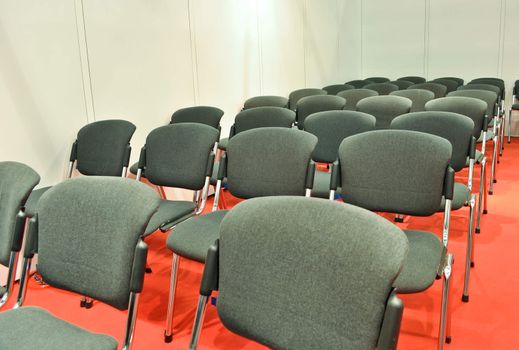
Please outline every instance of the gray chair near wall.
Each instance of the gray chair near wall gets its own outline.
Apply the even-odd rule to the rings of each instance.
[[[299,129],[304,129],[304,122],[307,116],[314,113],[323,111],[336,110],[341,110],[345,107],[346,101],[343,97],[331,95],[325,95],[321,96],[311,96],[305,97],[299,100],[296,107],[296,124]],[[352,90],[346,90],[349,91],[354,91]]]
[[[393,119],[398,116],[409,112],[413,102],[408,98],[397,96],[375,96],[373,97],[369,97],[362,100],[357,103],[357,111],[358,111],[372,115],[376,118],[376,129],[388,129]]]
[[[419,112],[425,110],[425,104],[429,101],[434,99],[434,93],[430,91],[421,89],[404,89],[406,90],[401,90],[390,93],[390,95],[398,96],[407,98],[411,100],[412,104],[410,112]]]
[[[408,249],[408,243],[402,231],[376,215],[358,207],[312,198],[283,197],[256,198],[237,205],[222,222],[219,239],[208,250],[200,291],[200,297],[189,349],[196,349],[203,321],[204,310],[212,291],[218,291],[217,312],[225,327],[238,334],[275,349],[340,349],[349,350],[372,349],[387,350],[396,349],[403,309],[403,303],[395,296],[392,285],[404,262]]]
[[[334,85],[330,85],[323,87],[323,90],[327,91],[328,95],[336,95],[340,92],[342,91],[354,89],[355,87],[351,85],[345,84],[332,84]]]
[[[445,96],[447,92],[447,87],[444,85],[436,83],[428,82],[424,82],[426,83],[421,83],[412,85],[407,89],[422,89],[430,91],[434,93],[435,97],[436,98],[440,98]]]
[[[15,309],[0,313],[0,328],[2,332],[0,339],[0,348],[21,350],[42,349],[117,350],[117,341],[110,336],[92,333],[57,318],[41,308],[23,306],[27,289],[27,281],[32,258],[37,252],[38,256],[37,270],[46,284],[94,298],[120,310],[129,309],[123,350],[130,350],[134,331],[139,295],[142,290],[148,246],[141,239],[144,228],[159,204],[160,199],[155,192],[146,186],[132,180],[110,177],[81,177],[67,180],[49,189],[41,198],[37,215],[30,220],[24,252],[24,262],[18,298]]]
[[[390,79],[386,77],[372,77],[364,79],[373,83],[385,83],[390,81]]]
[[[356,80],[351,80],[345,83],[345,84],[349,85],[354,86],[355,89],[359,89],[364,87],[364,86],[368,84],[373,83],[373,81],[363,80],[358,79]]]
[[[249,98],[244,102],[243,110],[259,107],[273,107],[288,108],[288,98],[282,96],[268,95],[264,95],[262,96],[257,96]]]
[[[379,95],[389,95],[391,92],[399,90],[398,86],[392,83],[386,82],[382,83],[372,83],[365,86],[364,85],[364,89],[368,89],[372,90],[377,91]]]
[[[296,109],[297,103],[300,99],[308,96],[321,95],[327,95],[327,91],[323,90],[324,89],[312,88],[302,88],[304,89],[300,89],[292,91],[289,95],[289,107],[290,109],[295,111]]]
[[[512,99],[509,111],[508,118],[508,143],[511,143],[511,137],[512,119],[512,115],[514,111],[518,111],[519,109],[519,104],[517,100],[517,94],[519,90],[519,80],[515,80],[514,86],[512,90]]]
[[[429,82],[436,83],[443,85],[447,88],[446,94],[448,94],[450,92],[457,90],[458,87],[460,86],[458,82],[457,81],[446,78],[438,78],[431,81]]]
[[[417,76],[405,76],[397,79],[398,80],[403,80],[413,82],[414,84],[425,83],[426,81],[427,80],[423,77]]]
[[[436,79],[447,79],[452,80],[457,82],[458,86],[463,86],[464,84],[464,79],[458,77],[454,77],[449,76],[445,77],[441,77]]]
[[[410,86],[416,84],[410,81],[404,80],[397,80],[395,81],[390,81],[390,83],[395,85],[398,86],[398,90],[402,90],[406,89]]]
[[[346,103],[344,107],[344,111],[345,110],[357,111],[356,110],[357,103],[361,100],[365,98],[374,96],[378,96],[378,92],[373,90],[358,88],[360,89],[349,90],[340,92],[337,96],[339,96],[345,99]]]

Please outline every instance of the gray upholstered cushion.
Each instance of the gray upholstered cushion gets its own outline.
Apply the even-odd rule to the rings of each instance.
[[[191,201],[173,200],[161,200],[158,211],[153,215],[146,229],[144,234],[148,235],[154,232],[160,228],[166,225],[172,225],[176,222],[184,220],[189,217],[195,215],[196,203]]]
[[[385,83],[390,81],[390,79],[386,77],[371,77],[364,79],[373,83]]]
[[[86,350],[117,350],[117,341],[112,337],[105,335],[92,333],[55,317],[45,310],[34,307],[23,307],[15,310],[10,310],[0,313],[0,349],[7,350],[54,350],[63,349]]]
[[[363,99],[368,97],[377,96],[379,93],[373,90],[357,88],[358,89],[342,91],[336,95],[342,97],[347,101],[344,107],[344,110],[348,110],[355,111],[358,102]]]
[[[311,193],[311,197],[325,198],[329,198],[331,174],[325,171],[316,171],[314,175],[314,181]]]
[[[480,85],[478,84],[490,85],[499,88],[499,90],[498,94],[499,94],[501,99],[504,99],[505,84],[503,80],[498,78],[476,78],[478,79],[474,79],[466,85]]]
[[[39,201],[38,210],[38,270],[46,282],[59,288],[70,290],[103,301],[120,309],[125,309],[128,305],[130,281],[135,249],[136,245],[153,213],[157,210],[160,200],[157,194],[148,186],[134,180],[112,177],[80,177],[64,181],[48,190]]]
[[[339,96],[331,95],[325,95],[321,96],[311,96],[305,97],[299,100],[296,107],[297,109],[297,116],[296,116],[299,129],[304,129],[304,122],[307,116],[314,113],[324,111],[337,110],[341,110],[344,108],[346,101],[345,99]]]
[[[365,86],[362,88],[377,91],[379,95],[389,95],[391,92],[399,90],[399,86],[395,84],[387,82],[382,82],[384,83],[372,83]]]
[[[458,85],[459,86],[465,85],[464,84],[464,79],[457,77],[452,77],[448,76],[450,77],[442,77],[437,79],[447,79],[455,81]]]
[[[352,80],[345,83],[345,84],[349,85],[354,86],[355,89],[359,89],[364,87],[364,86],[368,84],[373,83],[373,81],[363,80]]]
[[[218,145],[218,149],[222,150],[226,150],[229,138],[223,138],[219,140]]]
[[[426,81],[426,79],[422,77],[416,76],[406,76],[404,77],[399,78],[396,80],[403,80],[413,82],[413,84],[425,83]]]
[[[444,85],[436,83],[428,82],[423,82],[425,83],[420,83],[412,85],[407,89],[422,89],[430,91],[434,93],[436,99],[437,98],[443,97],[446,95],[447,91],[447,87]]]
[[[410,86],[414,84],[413,82],[405,80],[395,80],[397,81],[392,81],[389,83],[393,84],[397,86],[399,90],[407,89]]]
[[[138,171],[138,167],[139,163],[138,162],[134,162],[129,168],[129,172],[135,175],[136,175]],[[141,174],[142,177],[145,177],[144,170],[143,170]]]
[[[497,114],[497,104],[498,94],[492,91],[480,90],[458,90],[452,92],[447,95],[450,96],[454,96],[471,97],[479,99],[485,102],[487,105],[486,115],[491,118]]]
[[[444,78],[438,78],[429,82],[436,83],[437,83],[445,86],[447,89],[446,93],[448,94],[449,93],[456,90],[459,86],[458,82],[450,79]]]
[[[312,88],[302,88],[304,89],[299,89],[291,92],[289,95],[289,108],[293,110],[295,110],[297,105],[297,103],[301,98],[309,96],[318,95],[326,95],[327,93],[326,91],[322,89]]]
[[[425,290],[434,283],[440,266],[444,257],[444,246],[437,236],[430,232],[414,230],[404,230],[409,242],[409,252],[401,272],[394,283],[398,293],[413,293]]]
[[[199,123],[203,124],[208,125],[216,129],[220,129],[220,121],[224,113],[222,110],[216,107],[208,106],[194,106],[180,109],[174,112],[172,115],[170,123],[172,124],[183,123]]]
[[[377,342],[383,313],[390,289],[405,257],[408,244],[402,231],[381,217],[360,208],[322,199],[294,197],[271,197],[250,200],[235,206],[223,220],[220,233],[218,313],[223,324],[232,331],[276,349],[373,349]]]
[[[28,197],[35,185],[39,183],[40,179],[39,175],[30,167],[21,163],[9,161],[0,162],[0,264],[8,267],[9,258],[12,247],[16,218],[17,214],[24,205]]]
[[[513,104],[512,107],[513,110],[519,110],[519,104]]]
[[[269,106],[275,107],[288,108],[288,98],[280,96],[275,96],[269,95],[267,96],[258,96],[252,97],[248,99],[244,102],[244,110],[251,108]]]
[[[340,144],[339,153],[341,172],[342,196],[346,202],[372,210],[414,215],[431,215],[436,212],[439,207],[443,192],[445,173],[450,161],[452,149],[450,142],[443,138],[433,135],[419,132],[402,130],[378,130],[355,135],[347,138]]]
[[[462,208],[470,199],[470,193],[467,186],[465,184],[458,182],[454,182],[454,188],[453,199],[451,205],[451,210],[457,210]],[[443,197],[442,200],[439,211],[444,211],[445,207],[445,200]]]
[[[404,89],[406,90],[401,90],[390,93],[390,95],[394,95],[408,98],[412,101],[412,105],[410,111],[411,112],[419,112],[425,110],[425,104],[430,100],[434,99],[434,93],[428,90],[420,89]]]
[[[51,188],[51,186],[46,186],[48,187],[42,187],[32,191],[29,196],[25,204],[25,211],[28,216],[35,216],[37,213],[38,207],[38,203],[41,197],[47,190]]]
[[[199,216],[191,218],[177,225],[173,231],[169,235],[167,241],[168,248],[178,255],[203,263],[205,261],[209,247],[219,238],[220,225],[228,210],[220,210]]]
[[[412,105],[412,101],[408,98],[397,96],[375,96],[373,97],[369,97],[362,100],[357,103],[357,109],[358,111],[373,115],[376,119],[376,129],[384,129],[388,128],[394,118],[402,114],[408,113]]]
[[[265,106],[266,107],[258,107],[245,110],[238,113],[235,119],[234,126],[235,134],[248,130],[261,127],[280,127],[291,128],[295,120],[295,112],[285,108]]]
[[[328,91],[326,92],[330,95],[337,95],[337,93],[343,91],[352,89],[356,88],[354,86],[347,84],[333,84],[335,85],[330,85],[323,87],[323,90]]]

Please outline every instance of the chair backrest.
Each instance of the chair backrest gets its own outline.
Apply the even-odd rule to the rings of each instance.
[[[397,96],[375,96],[373,97],[369,97],[362,100],[357,103],[357,110],[374,116],[376,119],[376,129],[384,129],[388,128],[392,120],[393,119],[398,116],[409,112],[413,102],[408,98]]]
[[[441,111],[457,113],[467,116],[473,120],[474,124],[473,136],[478,139],[484,127],[485,117],[487,109],[487,104],[482,100],[470,97],[452,96],[454,97],[446,97],[429,101],[425,106],[425,111]]]
[[[327,93],[325,90],[316,88],[303,88],[305,89],[300,89],[293,91],[289,94],[289,108],[295,111],[296,109],[297,103],[300,99],[308,96],[319,95],[326,95]]]
[[[220,121],[224,114],[224,111],[216,107],[208,106],[193,106],[180,109],[174,112],[171,117],[170,124],[185,123],[199,123],[208,125],[216,129],[220,130]]]
[[[457,81],[445,78],[438,78],[429,82],[436,83],[437,83],[445,86],[447,89],[446,93],[448,94],[449,92],[454,91],[459,87],[459,85]]]
[[[320,96],[308,96],[303,98],[298,101],[296,108],[296,116],[297,124],[299,129],[303,129],[305,120],[308,115],[318,112],[332,110],[342,110],[346,104],[346,100],[342,97],[333,95],[324,95]],[[351,89],[346,91],[352,91]]]
[[[517,96],[517,92],[519,91],[519,80],[516,80],[514,83],[513,91],[513,95],[516,96]],[[512,101],[512,103],[515,103],[515,101]]]
[[[10,161],[0,162],[0,265],[9,266],[9,258],[12,246],[17,213],[22,209],[28,197],[32,190],[40,181],[40,177],[33,169],[26,165],[21,163]]]
[[[377,91],[379,95],[389,95],[391,92],[399,90],[398,86],[392,83],[386,82],[382,83],[372,83],[365,86],[364,85],[364,89],[368,89],[372,90]]]
[[[244,102],[244,110],[257,107],[275,107],[288,108],[288,98],[281,96],[266,95],[268,96],[258,96],[252,97],[248,99]]]
[[[139,162],[139,167],[145,167],[146,178],[154,185],[183,188],[193,190],[199,190],[203,188],[211,151],[218,138],[219,133],[217,129],[204,124],[194,123],[180,123],[167,125],[154,129],[148,134],[144,151],[141,151],[141,158]]]
[[[47,284],[75,292],[107,303],[119,309],[126,309],[128,305],[131,279],[136,247],[149,220],[158,207],[160,199],[154,190],[143,184],[130,179],[110,177],[93,178],[89,177],[79,177],[74,179],[70,179],[52,187],[41,198],[39,202],[37,232],[38,270]]]
[[[416,76],[406,76],[404,77],[399,78],[396,80],[403,80],[413,82],[414,84],[425,83],[426,81],[426,79],[422,77]]]
[[[456,171],[460,171],[465,167],[467,158],[470,154],[471,148],[471,140],[473,137],[474,122],[468,117],[457,113],[436,111],[431,111],[427,112],[418,112],[402,115],[394,119],[391,124],[391,129],[407,130],[423,132],[439,136],[449,140],[452,146],[451,167]]]
[[[394,281],[401,269],[408,250],[408,242],[401,230],[384,219],[358,207],[315,198],[272,197],[254,199],[238,204],[226,216],[221,224],[219,249],[218,298],[217,310],[222,323],[232,331],[275,349],[374,349],[377,345],[387,301]]]
[[[497,106],[498,96],[495,92],[484,90],[458,90],[450,93],[446,96],[449,97],[456,96],[477,98],[484,101],[487,105],[487,111],[486,113],[489,118],[491,118],[497,114]]]
[[[485,78],[480,78],[474,79],[470,82],[467,84],[474,84],[472,83],[478,84],[482,83],[484,84],[488,84],[499,87],[501,94],[500,92],[500,96],[503,100],[504,99],[505,93],[505,83],[503,79],[497,78],[487,77],[483,77]]]
[[[397,80],[395,81],[391,81],[390,83],[395,85],[398,86],[398,89],[401,90],[407,89],[410,86],[416,84],[410,81],[404,80]]]
[[[436,99],[437,98],[443,97],[445,96],[447,91],[447,87],[444,85],[438,83],[426,82],[425,83],[421,83],[412,85],[407,89],[422,89],[430,91],[434,93]]]
[[[323,87],[323,90],[327,91],[328,95],[336,95],[341,91],[353,89],[355,88],[354,86],[347,84],[333,84],[335,85],[330,85]]]
[[[410,215],[427,216],[434,214],[439,209],[444,191],[444,184],[451,158],[452,147],[449,141],[439,136],[414,131],[400,130],[377,130],[352,136],[342,141],[339,150],[339,155],[342,189],[341,194],[345,202],[375,211],[398,213]]]
[[[374,96],[378,96],[378,92],[373,90],[358,88],[358,89],[343,91],[338,93],[337,96],[343,97],[347,101],[343,109],[348,110],[355,111],[356,109],[357,103],[361,100],[365,98]]]
[[[382,83],[389,82],[390,80],[389,78],[385,77],[370,77],[365,79],[366,80],[375,83]]]
[[[71,158],[75,157],[77,170],[84,175],[111,176],[121,176],[124,167],[128,166],[131,148],[129,144],[132,136],[136,128],[134,124],[124,120],[102,120],[88,124],[79,130],[74,148],[75,152]]]
[[[354,86],[355,89],[359,89],[364,87],[364,86],[368,84],[373,83],[373,81],[363,80],[352,80],[345,83],[345,84],[349,85]]]
[[[318,142],[313,152],[312,159],[317,162],[333,163],[337,159],[338,149],[340,144],[344,138],[367,131],[375,129],[376,118],[371,115],[365,113],[353,111],[346,111],[328,111],[315,113],[307,117],[305,121],[305,130],[318,137]]]
[[[467,85],[461,86],[457,89],[460,90],[481,90],[493,92],[497,94],[499,96],[501,96],[501,90],[498,86],[486,83],[479,83],[469,82]]]
[[[425,104],[429,101],[434,99],[434,93],[428,90],[420,89],[404,89],[406,90],[401,90],[390,93],[392,95],[404,97],[410,99],[412,102],[412,104],[410,112],[419,112],[425,110]]]
[[[436,78],[439,79],[447,79],[452,80],[457,82],[458,86],[460,86],[464,85],[464,79],[457,77],[442,77],[440,78]]]
[[[236,115],[234,124],[232,130],[232,136],[238,133],[251,129],[262,127],[281,127],[290,128],[295,121],[295,112],[286,108],[276,107],[256,107],[241,111]]]
[[[242,198],[247,198],[276,195],[305,195],[305,190],[312,186],[307,183],[311,156],[317,142],[317,138],[309,133],[287,128],[258,128],[242,132],[229,139],[226,156],[226,172],[228,190],[235,196]]]

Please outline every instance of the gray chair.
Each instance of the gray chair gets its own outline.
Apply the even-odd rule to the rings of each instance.
[[[419,112],[425,110],[425,104],[429,101],[434,99],[434,93],[430,91],[422,89],[404,89],[406,90],[401,90],[390,93],[390,95],[398,96],[407,98],[411,100],[412,104],[410,112]]]
[[[376,129],[385,129],[389,128],[392,119],[402,114],[408,113],[411,109],[412,103],[410,99],[398,96],[376,96],[372,97],[369,97],[362,100],[357,103],[357,111],[358,111],[372,115],[376,118]]]
[[[403,80],[413,82],[414,84],[425,83],[426,81],[426,79],[422,77],[416,76],[406,76],[404,77],[399,78],[396,80]]]
[[[225,327],[238,334],[275,349],[343,349],[347,350],[376,349],[383,350],[396,349],[404,304],[394,294],[392,285],[402,266],[408,251],[408,243],[402,231],[380,217],[361,208],[320,199],[289,197],[257,198],[237,205],[222,222],[219,239],[208,250],[200,291],[200,297],[189,349],[196,349],[203,321],[204,310],[212,291],[218,291],[217,312]]]
[[[288,98],[280,96],[266,95],[264,96],[258,96],[252,97],[248,99],[244,102],[243,110],[258,107],[273,107],[288,108]]]
[[[341,91],[354,89],[355,87],[351,85],[347,84],[332,84],[334,85],[330,85],[323,87],[323,90],[327,91],[328,95],[337,95],[337,93],[341,92]]]
[[[417,112],[400,116],[394,119],[391,124],[391,129],[407,130],[423,132],[439,136],[444,138],[450,141],[452,148],[451,166],[455,172],[459,172],[465,168],[466,160],[468,157],[470,163],[467,183],[455,182],[451,210],[459,210],[466,206],[469,207],[468,220],[467,241],[465,267],[464,289],[461,301],[468,302],[469,298],[469,287],[470,269],[474,264],[474,256],[473,252],[474,244],[473,236],[474,228],[474,209],[476,201],[472,189],[473,172],[475,160],[476,141],[473,135],[474,124],[473,120],[466,116],[460,114],[447,112]],[[444,211],[444,200],[438,211]]]
[[[452,80],[456,82],[457,82],[458,86],[463,86],[464,84],[464,79],[457,77],[441,77],[436,79],[447,79]]]
[[[395,81],[391,81],[390,83],[395,85],[398,86],[398,89],[401,90],[407,89],[410,86],[416,84],[410,81],[404,80],[397,80]]]
[[[512,113],[519,110],[519,104],[517,100],[517,94],[519,90],[519,80],[516,80],[512,91],[512,99],[508,117],[508,143],[511,143],[511,138],[512,118]]]
[[[300,89],[293,91],[289,94],[289,107],[290,109],[295,111],[296,109],[297,103],[300,99],[308,96],[321,95],[326,95],[327,93],[325,90],[316,88],[303,88],[305,89]]]
[[[386,82],[382,83],[372,83],[365,86],[364,85],[364,89],[368,89],[372,90],[377,91],[379,95],[389,95],[391,92],[399,90],[398,86],[392,83]]]
[[[375,83],[385,83],[390,81],[390,79],[386,77],[372,77],[364,79],[366,80]]]
[[[438,78],[431,81],[429,82],[436,83],[443,85],[447,88],[446,94],[448,94],[450,92],[457,90],[458,87],[460,86],[458,82],[457,81],[446,78]]]
[[[5,288],[0,285],[0,310],[8,300],[11,295],[15,277],[16,266],[18,261],[18,254],[20,251],[26,219],[26,214],[24,209],[26,201],[32,190],[40,182],[40,177],[33,169],[26,165],[21,163],[9,161],[4,161],[0,163],[0,265],[8,268],[8,274]]]
[[[92,333],[61,320],[40,308],[23,306],[26,292],[30,265],[34,254],[38,254],[37,269],[45,283],[61,289],[92,297],[120,310],[129,309],[123,350],[131,348],[139,297],[144,281],[144,272],[148,247],[141,238],[145,227],[160,201],[156,193],[146,186],[132,180],[110,177],[82,177],[67,180],[49,189],[41,198],[37,215],[29,221],[18,300],[13,310],[0,313],[0,328],[2,332],[0,339],[0,348],[21,350],[40,349],[117,350],[117,341],[110,336]]]
[[[304,129],[304,122],[307,116],[314,113],[323,111],[336,110],[342,110],[346,104],[346,100],[342,97],[333,95],[325,95],[321,96],[311,96],[305,97],[299,100],[296,107],[296,123],[299,129]],[[346,91],[352,91],[351,89]]]
[[[269,196],[290,195],[309,196],[313,181],[314,167],[311,161],[311,155],[318,139],[309,133],[293,129],[279,128],[258,128],[239,133],[230,139],[226,153],[220,161],[218,180],[216,187],[213,211],[207,214],[192,218],[176,226],[174,231],[168,236],[167,246],[173,253],[169,299],[165,335],[165,341],[170,342],[173,337],[173,320],[176,283],[180,256],[204,263],[206,258],[208,248],[218,239],[221,222],[227,213],[227,210],[217,210],[223,177],[227,177],[227,189],[232,195],[244,199]]]
[[[326,163],[330,166],[338,159],[338,148],[343,139],[352,135],[368,131],[374,130],[376,121],[375,117],[365,113],[353,111],[326,111],[312,114],[305,121],[305,130],[318,138],[318,142],[312,154],[312,158],[315,162]],[[330,193],[331,173],[322,171],[316,170],[311,195],[314,197],[328,198]]]
[[[424,82],[426,83],[421,83],[412,85],[407,89],[422,89],[430,91],[434,93],[436,99],[437,98],[443,97],[446,95],[447,91],[447,87],[444,85],[436,83],[428,82]]]
[[[156,128],[148,134],[145,145],[141,150],[136,180],[140,181],[142,171],[145,169],[147,180],[157,186],[175,187],[191,190],[196,192],[201,191],[200,201],[174,200],[163,199],[156,214],[151,219],[144,233],[145,237],[159,229],[164,233],[180,222],[202,211],[205,206],[210,178],[214,161],[213,147],[220,133],[214,128],[207,125],[196,123],[178,123]]]
[[[342,142],[339,151],[341,194],[345,202],[377,212],[388,212],[419,216],[429,216],[435,214],[445,197],[445,204],[442,241],[434,233],[417,230],[404,230],[409,242],[409,252],[402,270],[393,285],[398,293],[416,293],[426,290],[434,283],[435,279],[443,277],[443,287],[438,344],[438,348],[442,350],[444,341],[450,342],[450,313],[448,303],[453,256],[448,251],[451,200],[453,196],[454,172],[450,166],[452,148],[449,141],[437,136],[419,132],[403,130],[377,130],[348,137]]]
[[[378,92],[373,90],[358,88],[358,89],[343,91],[338,93],[337,95],[345,99],[346,103],[344,107],[344,111],[345,110],[357,111],[356,110],[357,103],[361,100],[365,98],[374,96],[378,96]]]
[[[345,83],[345,84],[349,85],[354,86],[355,89],[359,89],[364,87],[364,86],[368,84],[373,83],[373,81],[364,80],[360,80],[356,79],[358,80],[352,80]]]
[[[71,178],[74,166],[81,175],[103,176],[119,176],[126,177],[131,151],[130,141],[136,128],[133,123],[123,120],[102,120],[88,124],[80,129],[76,139],[72,146],[66,178]],[[38,204],[40,197],[51,187],[44,187],[33,191],[26,203],[26,211],[29,216],[34,216],[38,209]]]

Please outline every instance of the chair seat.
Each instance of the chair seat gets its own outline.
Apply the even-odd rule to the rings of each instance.
[[[25,204],[25,213],[29,216],[33,216],[37,213],[37,209],[38,203],[41,197],[47,190],[51,188],[51,186],[47,186],[49,187],[43,187],[32,191],[27,200]]]
[[[519,104],[513,104],[511,108],[514,110],[519,110]]]
[[[226,151],[224,150],[226,150],[229,139],[227,138],[222,138],[218,143],[218,149]]]
[[[195,215],[196,203],[189,201],[161,200],[158,211],[153,215],[145,231],[144,236],[146,236],[160,229],[164,231],[175,225],[175,224],[185,220],[191,216]]]
[[[404,230],[409,242],[409,250],[408,255],[401,272],[393,284],[398,293],[415,293],[425,290],[431,286],[437,277],[440,266],[443,262],[445,257],[445,252],[444,245],[436,235],[430,232],[415,230]]]
[[[79,350],[116,350],[118,345],[115,339],[106,335],[93,333],[66,322],[52,315],[45,310],[35,307],[23,307],[16,309],[7,311],[0,313],[0,349],[11,350],[31,350],[35,349],[42,350],[70,349]]]
[[[220,225],[228,210],[220,210],[196,217],[190,219],[176,226],[174,231],[170,233],[167,239],[167,244],[168,248],[178,255],[184,257],[200,262],[205,262],[208,249],[219,237]]]
[[[467,186],[463,183],[455,182],[454,186],[453,201],[452,199],[451,210],[457,210],[463,207],[470,199],[470,193]],[[443,197],[442,199],[439,211],[443,211],[445,208],[445,200]]]

